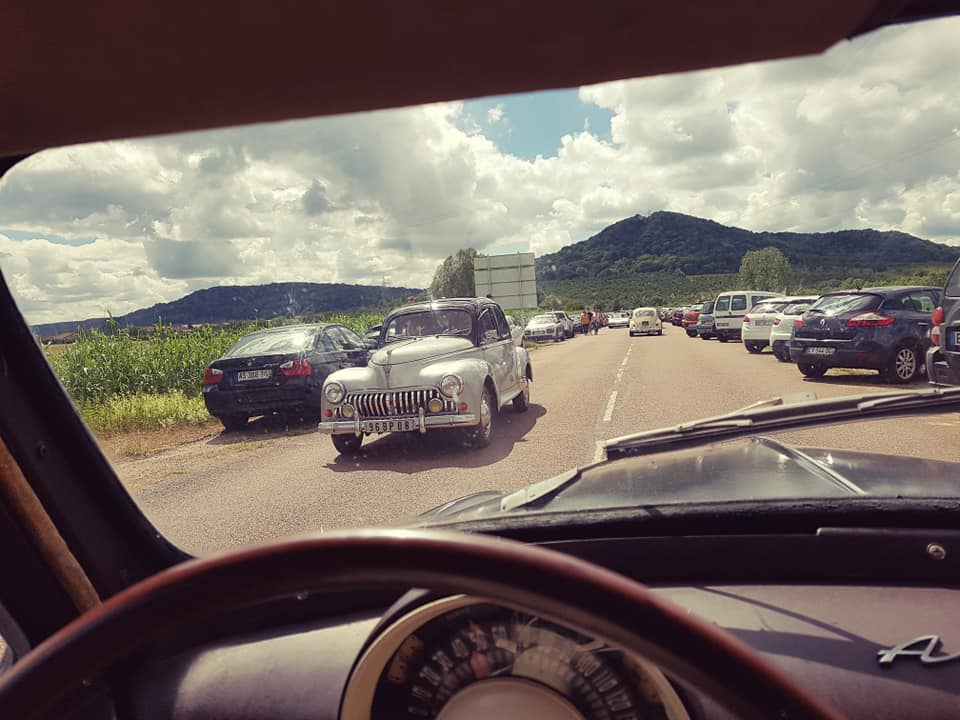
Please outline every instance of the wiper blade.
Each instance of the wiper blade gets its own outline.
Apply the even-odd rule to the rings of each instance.
[[[791,429],[872,417],[877,418],[944,412],[950,410],[960,410],[960,387],[934,387],[929,389],[873,394],[866,394],[818,400],[815,394],[809,393],[766,399],[731,413],[672,426],[633,434],[609,440],[603,445],[608,458],[626,455],[636,455],[701,444],[705,442],[742,437],[763,431]]]
[[[385,339],[385,344],[389,344],[395,342],[405,340],[413,340],[420,339],[420,336],[402,335],[394,335]]]

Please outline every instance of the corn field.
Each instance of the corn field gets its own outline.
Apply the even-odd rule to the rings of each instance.
[[[294,322],[284,321],[270,323],[260,322],[229,328],[204,326],[190,332],[179,332],[168,326],[156,326],[150,335],[141,338],[138,332],[115,326],[107,333],[97,330],[79,332],[74,343],[67,346],[57,346],[57,352],[47,352],[48,358],[57,376],[75,402],[81,406],[104,403],[116,398],[177,393],[190,397],[200,395],[205,367],[221,356],[242,336],[259,329]],[[332,322],[342,324],[362,335],[370,327],[383,321],[383,314],[359,313],[333,313],[307,318],[311,322]]]

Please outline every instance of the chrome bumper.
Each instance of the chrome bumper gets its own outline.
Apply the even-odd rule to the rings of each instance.
[[[420,434],[426,433],[428,428],[443,428],[476,425],[479,421],[476,415],[470,413],[454,415],[420,415],[417,419]],[[319,433],[332,435],[339,434],[353,434],[359,437],[363,434],[360,429],[361,418],[357,417],[351,420],[343,420],[320,422],[317,427]]]

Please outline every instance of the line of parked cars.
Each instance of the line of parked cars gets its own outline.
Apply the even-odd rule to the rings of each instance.
[[[428,428],[460,428],[468,445],[483,446],[489,442],[497,409],[508,402],[522,412],[529,403],[532,366],[523,339],[562,341],[575,335],[580,323],[561,310],[536,315],[524,328],[493,301],[474,298],[415,304],[397,309],[363,338],[342,325],[326,323],[266,329],[246,335],[204,371],[203,399],[209,412],[229,430],[241,430],[252,416],[280,412],[321,417],[320,431],[330,434],[341,453],[358,450],[365,435],[401,431],[426,432]],[[806,377],[821,377],[831,368],[876,369],[889,383],[909,383],[923,375],[940,384],[960,384],[960,260],[941,289],[927,286],[874,287],[811,295],[784,296],[768,292],[742,290],[722,292],[716,298],[682,308],[639,307],[625,314],[629,335],[662,334],[664,321],[679,322],[690,337],[740,340],[748,352],[756,354],[769,347],[780,362],[793,362]],[[612,312],[607,323],[619,326],[624,318]]]
[[[768,347],[780,362],[793,362],[806,377],[821,377],[831,368],[874,369],[890,383],[909,383],[926,374],[931,381],[946,384],[960,384],[960,265],[959,261],[949,276],[945,288],[922,286],[875,287],[840,291],[817,295],[786,296],[764,291],[739,290],[720,293],[715,300],[688,306],[680,321],[689,336],[707,339],[715,337],[722,342],[738,339],[749,353],[758,354]],[[679,309],[673,309],[668,316],[673,320]]]

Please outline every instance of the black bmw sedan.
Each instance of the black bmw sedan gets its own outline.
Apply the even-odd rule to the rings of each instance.
[[[319,415],[320,391],[327,376],[337,369],[366,364],[368,351],[372,345],[344,326],[331,324],[289,326],[262,330],[245,335],[222,357],[205,369],[203,395],[207,410],[221,421],[227,430],[240,430],[250,417],[278,412],[295,412]]]

